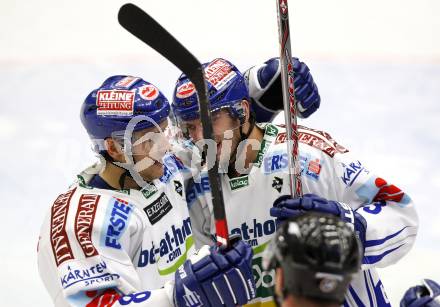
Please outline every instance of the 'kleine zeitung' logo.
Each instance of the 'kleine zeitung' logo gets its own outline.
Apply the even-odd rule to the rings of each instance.
[[[133,114],[134,100],[135,94],[133,91],[125,90],[101,90],[97,92],[96,100],[97,110],[97,115],[128,115],[128,116]]]
[[[229,81],[233,79],[236,75],[235,71],[232,70],[232,65],[222,59],[217,59],[210,63],[205,69],[205,76],[206,80],[212,84],[218,91],[225,86]]]

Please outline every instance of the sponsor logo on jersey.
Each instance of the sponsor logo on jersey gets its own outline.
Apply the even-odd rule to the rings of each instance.
[[[243,240],[245,240],[249,245],[254,247],[259,245],[258,239],[267,236],[271,236],[276,230],[276,220],[274,219],[267,220],[261,223],[254,219],[251,224],[247,224],[246,222],[242,223],[240,227],[235,228],[231,230],[231,234],[239,234]]]
[[[278,130],[274,125],[268,124],[265,128],[265,134],[262,141],[259,152],[257,154],[256,161],[255,159],[254,165],[259,168],[263,162],[263,158],[271,144],[272,144],[273,140],[272,138],[277,135],[278,131]]]
[[[361,199],[368,203],[377,202],[376,204],[373,204],[369,207],[365,207],[364,211],[374,214],[380,213],[382,207],[386,205],[385,201],[392,201],[397,202],[399,206],[403,207],[410,203],[411,200],[409,196],[406,194],[399,188],[394,185],[390,184],[382,178],[378,177],[373,177],[368,179],[361,187],[356,190],[356,193],[359,197]]]
[[[80,246],[84,253],[85,257],[91,257],[99,254],[98,253],[92,242],[92,235],[93,225],[98,204],[101,195],[91,194],[82,194],[79,200],[77,212],[75,219],[75,234]]]
[[[93,189],[93,187],[87,185],[84,178],[82,177],[84,176],[78,175],[77,176],[78,185],[83,188],[89,189]]]
[[[141,292],[137,292],[122,296],[118,301],[120,305],[131,305],[141,303],[147,300],[151,297],[151,291],[145,291]],[[96,306],[99,307],[108,307],[105,305],[99,305],[101,306]]]
[[[154,264],[160,259],[165,259],[167,263],[173,262],[183,256],[186,258],[186,251],[182,251],[183,245],[186,245],[187,249],[191,247],[193,243],[191,235],[192,231],[189,217],[184,220],[181,227],[177,227],[173,224],[170,229],[164,233],[157,246],[152,241],[152,247],[149,249],[141,250],[138,262],[138,267],[144,267],[150,264]],[[169,272],[169,274],[174,273],[175,269],[173,272]]]
[[[197,197],[202,195],[206,192],[210,191],[210,187],[209,180],[206,173],[204,174],[203,174],[199,183],[197,182],[191,182],[186,192],[186,201],[189,207],[190,206],[191,206],[194,201]]]
[[[229,184],[231,189],[231,191],[235,191],[235,190],[243,188],[249,186],[249,179],[248,175],[244,175],[246,176],[243,176],[235,178],[229,180]]]
[[[114,305],[118,301],[121,296],[116,290],[112,289],[106,289],[103,291],[93,290],[84,292],[85,296],[88,296],[85,303],[82,296],[80,296],[80,299],[76,300],[74,296],[69,296],[69,301],[73,301],[75,302],[74,306],[78,306],[93,307],[110,307]],[[78,295],[82,295],[81,291]],[[89,299],[93,299],[90,302]]]
[[[269,136],[273,137],[277,136],[278,132],[278,130],[274,125],[268,124],[265,129],[265,134],[267,134]]]
[[[333,158],[336,153],[345,153],[349,150],[338,144],[328,133],[321,131],[309,128],[302,126],[297,126],[303,131],[299,131],[298,141],[316,148],[322,151],[329,156]],[[281,132],[276,136],[275,144],[278,144],[286,142],[287,138],[286,132]]]
[[[110,201],[107,210],[105,217],[104,228],[108,230],[102,234],[102,245],[113,248],[117,249],[121,249],[121,245],[119,242],[119,240],[126,228],[129,222],[130,217],[133,210],[133,206],[127,202],[121,199],[112,197]]]
[[[172,210],[172,206],[171,203],[165,193],[162,193],[157,199],[143,209],[147,216],[151,224],[153,225],[163,218],[166,214]]]
[[[164,167],[164,173],[163,175],[159,180],[164,183],[168,183],[172,177],[176,174],[181,171],[187,171],[186,167],[184,165],[180,159],[173,155],[168,155],[163,159]]]
[[[125,195],[130,195],[130,189],[122,189],[118,190],[114,190],[120,193],[127,194]]]
[[[158,191],[157,187],[153,184],[151,183],[147,183],[143,188],[141,191],[145,198],[147,199],[153,195]]]
[[[320,150],[326,154],[331,157],[335,157],[334,156],[337,151],[334,147],[328,144],[322,139],[314,135],[306,133],[300,133],[299,136],[299,141],[306,144],[316,148]]]
[[[151,84],[148,84],[143,86],[138,89],[138,92],[141,98],[142,98],[145,100],[151,101],[156,99],[159,95],[159,91],[155,86]]]
[[[187,98],[191,96],[196,92],[194,84],[191,82],[186,82],[178,87],[176,91],[176,97],[182,99]]]
[[[51,244],[53,252],[57,266],[68,260],[74,259],[74,257],[66,230],[66,222],[70,204],[70,200],[76,189],[71,190],[58,196],[53,205],[51,209],[51,232],[50,236],[51,240]]]
[[[138,81],[141,78],[131,76],[127,76],[119,81],[115,84],[115,87],[119,87],[128,88]]]
[[[298,128],[304,131],[299,131],[300,137],[302,133],[313,135],[323,140],[328,145],[329,145],[334,148],[336,153],[337,152],[343,154],[343,153],[347,153],[349,150],[336,142],[327,132],[314,129],[303,126],[298,126]],[[324,151],[324,152],[332,157],[333,157],[334,153],[331,155],[329,154],[333,151],[327,150],[329,151]]]
[[[256,296],[260,301],[267,302],[267,306],[274,306],[273,300],[273,296],[274,290],[273,288],[275,284],[275,269],[270,270],[266,270],[263,265],[263,257],[253,257],[252,262],[253,275],[255,283],[256,289]],[[266,306],[265,302],[258,306]]]
[[[133,115],[134,101],[135,95],[133,91],[125,90],[101,90],[97,92],[96,103],[97,107],[97,115],[126,115],[128,116]]]
[[[121,277],[117,274],[107,272],[107,264],[103,261],[96,264],[83,268],[76,268],[69,265],[66,273],[62,275],[61,280],[61,284],[64,289],[66,289],[73,285],[80,283],[84,286],[97,286],[103,283],[109,284],[108,283]]]
[[[286,132],[282,132],[278,134],[275,140],[275,144],[285,143],[287,139],[287,135]]]
[[[341,163],[343,170],[343,175],[340,177],[343,183],[347,186],[352,186],[352,185],[363,171],[367,173],[369,172],[362,166],[362,165],[360,161],[356,161],[348,164]]]
[[[280,193],[281,193],[281,192],[283,185],[283,179],[275,176],[273,179],[272,186],[272,187]]]
[[[210,63],[205,69],[205,76],[206,80],[212,84],[218,91],[227,84],[231,80],[237,75],[232,69],[232,67],[229,63],[222,59],[217,59]]]
[[[401,202],[405,195],[405,193],[400,189],[394,185],[390,184],[387,183],[387,181],[379,177],[377,177],[374,182],[376,187],[380,190],[378,192],[374,197],[373,201],[390,201]]]
[[[181,182],[176,180],[173,181],[173,182],[176,193],[177,193],[181,196],[183,196],[183,186]]]
[[[263,138],[260,149],[257,155],[255,163],[256,167],[260,167],[262,162],[263,162],[263,157],[267,150],[270,144],[270,142],[268,142],[264,139]]]
[[[309,162],[306,170],[305,171],[306,176],[316,181],[320,179],[319,178],[321,172],[322,166],[319,158],[315,158],[317,159],[310,160],[310,162]]]
[[[288,168],[288,158],[287,153],[280,152],[276,152],[270,156],[264,157],[263,163],[264,167],[264,173],[267,174],[278,172],[280,171]]]

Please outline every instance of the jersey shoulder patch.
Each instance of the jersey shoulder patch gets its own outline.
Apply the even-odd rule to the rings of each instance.
[[[332,138],[330,134],[324,131],[319,130],[310,128],[304,126],[298,125],[298,134],[299,142],[310,146],[320,150],[332,158],[337,153],[343,154],[348,152],[349,150],[343,146],[339,144]],[[275,144],[284,143],[287,138],[286,132],[282,132],[277,135],[276,139]]]

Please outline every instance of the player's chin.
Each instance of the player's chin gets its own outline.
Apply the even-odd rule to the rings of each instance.
[[[163,164],[157,161],[155,161],[154,164],[145,169],[140,172],[139,173],[144,180],[150,181],[162,177],[164,173],[164,168]]]

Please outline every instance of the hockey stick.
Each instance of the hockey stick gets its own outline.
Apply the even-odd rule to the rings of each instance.
[[[203,136],[205,140],[213,139],[212,123],[209,108],[209,102],[202,65],[185,47],[148,14],[134,4],[128,3],[121,7],[118,14],[118,20],[122,27],[155,50],[187,75],[187,76],[195,86],[199,100],[199,107],[201,120],[203,128]],[[217,240],[222,246],[228,246],[229,240],[229,235],[226,218],[221,184],[218,172],[218,164],[215,155],[207,155],[208,174],[211,190]]]
[[[301,173],[298,158],[298,139],[297,116],[297,109],[294,94],[294,85],[293,68],[291,52],[290,34],[288,10],[287,0],[277,0],[277,13],[280,48],[280,60],[284,110],[287,138],[287,153],[291,152],[292,154],[288,155],[288,159],[291,195],[295,198],[302,196]]]

